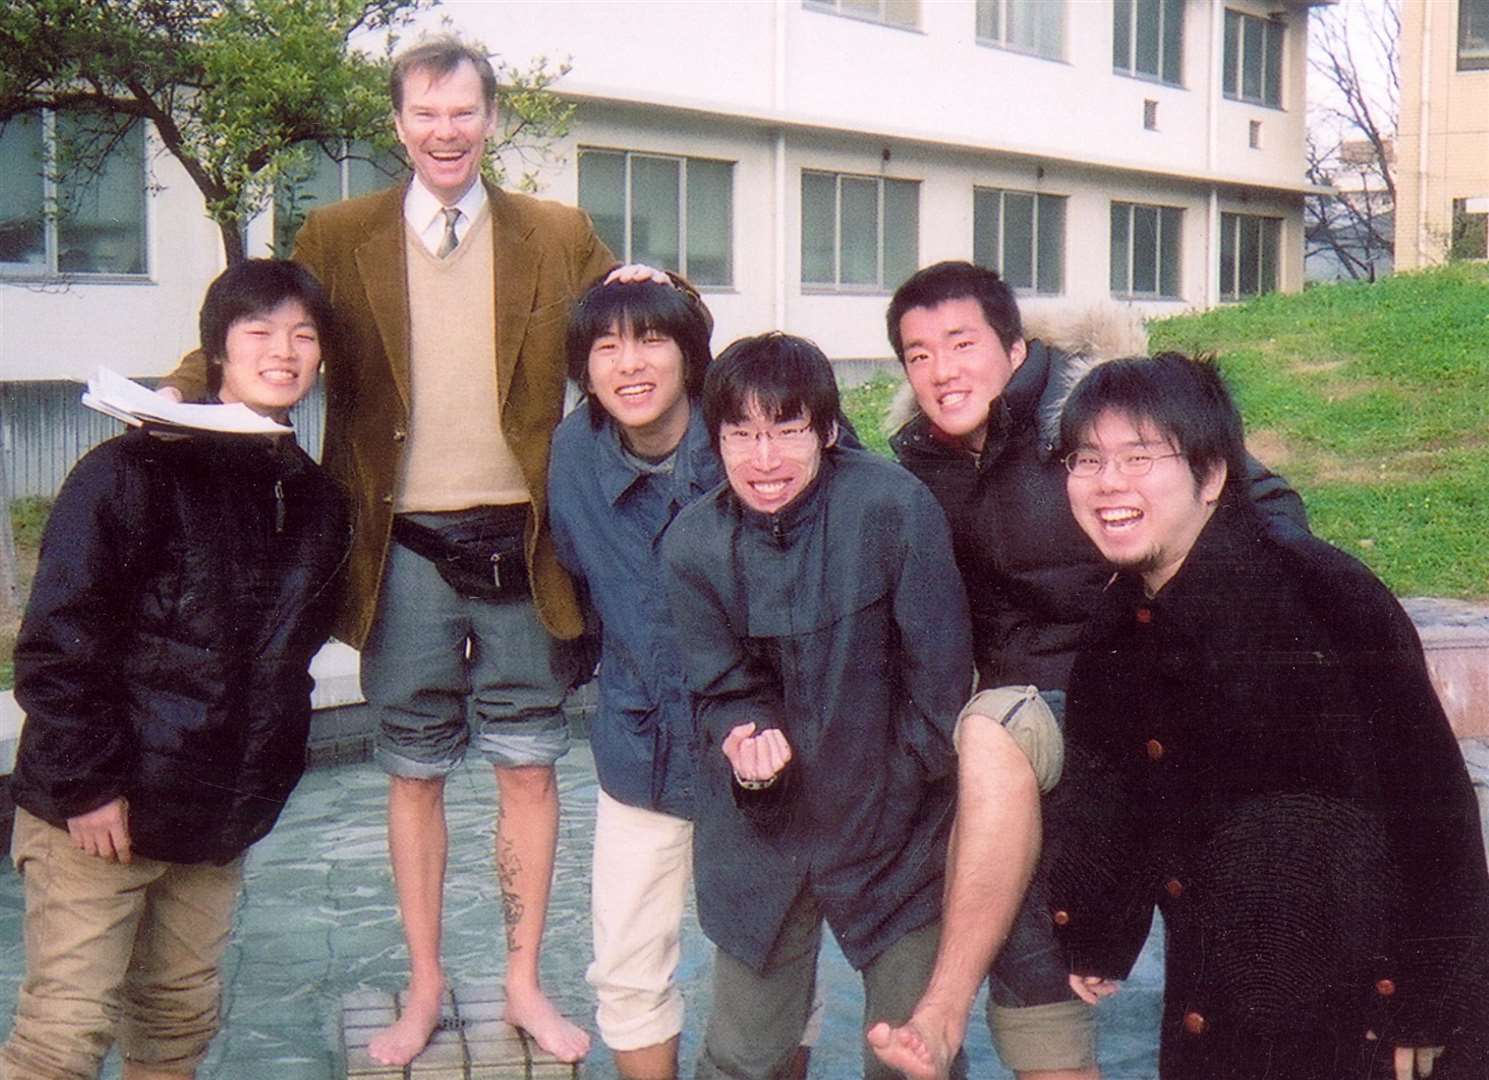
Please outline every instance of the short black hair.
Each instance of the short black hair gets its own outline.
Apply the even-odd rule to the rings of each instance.
[[[1148,357],[1133,357],[1100,363],[1076,385],[1061,414],[1062,450],[1073,451],[1090,433],[1103,413],[1114,412],[1127,418],[1136,426],[1150,426],[1184,455],[1197,484],[1203,484],[1219,464],[1228,467],[1227,483],[1238,481],[1247,474],[1243,422],[1213,356],[1191,357],[1178,352],[1164,352]]]
[[[970,297],[978,301],[987,322],[997,335],[1006,351],[1024,337],[1021,316],[1013,290],[996,272],[964,261],[949,260],[937,263],[916,272],[895,291],[886,314],[888,337],[896,356],[903,364],[904,355],[900,324],[905,313],[915,308],[934,308],[945,302]]]
[[[717,443],[722,425],[745,421],[752,405],[771,423],[805,416],[825,447],[829,443],[840,412],[839,392],[831,364],[821,349],[809,340],[776,331],[736,340],[723,351],[710,366],[703,387],[703,413],[710,438]]]
[[[684,384],[689,397],[695,400],[701,395],[705,374],[712,358],[710,343],[712,319],[702,301],[681,287],[648,280],[636,282],[599,283],[589,289],[574,306],[569,319],[566,342],[568,374],[590,398],[590,421],[597,428],[607,414],[594,398],[588,377],[588,358],[595,341],[615,327],[623,333],[639,335],[649,332],[661,333],[675,340],[684,358]]]
[[[488,115],[495,111],[499,80],[486,54],[452,35],[444,34],[427,39],[402,52],[394,59],[390,74],[390,96],[394,114],[401,111],[406,80],[409,73],[418,70],[426,71],[434,82],[451,74],[463,63],[470,63],[475,69],[480,79],[484,104]]]
[[[248,259],[229,267],[209,285],[199,314],[200,346],[208,361],[208,390],[215,395],[221,387],[221,364],[226,354],[226,338],[231,326],[239,320],[270,312],[291,298],[300,301],[317,330],[323,358],[336,347],[337,320],[327,294],[314,276],[300,264],[283,259]]]

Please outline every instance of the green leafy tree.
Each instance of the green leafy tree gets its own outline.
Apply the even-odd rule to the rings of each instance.
[[[164,152],[176,159],[202,194],[208,215],[219,227],[229,263],[244,258],[244,225],[273,199],[276,182],[303,174],[314,146],[339,161],[358,151],[383,161],[394,148],[386,80],[399,32],[439,0],[2,0],[0,9],[0,121],[42,109],[60,110],[76,120],[58,129],[57,153],[47,166],[59,179],[98,171],[113,144],[141,120],[152,124]],[[572,111],[548,89],[568,69],[539,59],[523,70],[494,59],[503,88],[501,103],[504,127],[487,170],[502,180],[501,162],[516,159],[527,169],[517,182],[532,186],[531,162],[566,132]],[[380,42],[378,52],[358,47],[361,42]]]

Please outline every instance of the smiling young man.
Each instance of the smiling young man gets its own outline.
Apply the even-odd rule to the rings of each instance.
[[[1098,358],[1078,355],[1043,341],[1027,340],[1014,291],[994,271],[950,260],[919,270],[896,291],[887,311],[888,337],[902,364],[918,410],[890,439],[899,461],[931,489],[950,520],[956,559],[971,606],[974,656],[981,690],[1014,687],[1035,698],[1019,708],[1041,714],[1050,731],[1062,715],[1065,689],[1081,634],[1110,571],[1073,518],[1065,494],[1065,471],[1056,452],[1060,408],[1075,382]],[[986,868],[1002,865],[1027,842],[971,815],[977,807],[966,803],[960,813],[958,853],[964,864],[951,870],[951,890],[965,899],[947,906],[943,951],[936,977],[909,1030],[875,1033],[875,1045],[897,1066],[916,1076],[935,1076],[961,1043],[971,1002],[991,964],[988,1022],[1001,1060],[1024,1080],[1090,1080],[1096,1075],[1094,1020],[1088,1007],[1071,994],[1043,901],[1043,873],[1035,874],[1023,909],[1007,934],[985,916],[1010,882],[994,880]],[[1304,519],[1301,502],[1282,480],[1250,460],[1251,495],[1272,512]],[[1057,787],[1044,801],[1045,830],[1057,829],[1063,798]],[[984,701],[1022,701],[1016,694]],[[1137,343],[1114,341],[1119,352]]]
[[[716,947],[712,1009],[699,1062],[699,1077],[772,1078],[780,1076],[808,1024],[823,920],[865,982],[867,1022],[903,1023],[929,975],[937,939],[943,871],[958,777],[953,728],[969,687],[971,659],[964,592],[956,575],[944,516],[922,484],[882,457],[839,445],[837,388],[829,362],[813,344],[781,333],[738,340],[711,364],[702,392],[705,427],[722,455],[727,483],[681,512],[662,541],[684,677],[695,706],[697,765],[696,877],[700,923]],[[868,1054],[866,1076],[894,1075]]]
[[[436,37],[397,55],[390,83],[394,125],[415,174],[407,185],[312,210],[296,238],[294,256],[325,284],[351,339],[327,366],[326,469],[353,493],[356,508],[352,558],[336,635],[362,650],[362,690],[380,722],[375,758],[389,774],[389,848],[411,972],[402,1015],[368,1047],[377,1062],[403,1066],[421,1051],[438,1023],[446,986],[440,948],[446,852],[443,786],[472,744],[493,767],[500,801],[495,852],[507,928],[506,1017],[561,1061],[577,1061],[588,1050],[588,1035],[554,1009],[539,982],[539,954],[554,860],[559,807],[553,765],[568,745],[562,702],[577,670],[567,644],[583,627],[572,584],[554,556],[546,508],[549,449],[564,398],[564,334],[570,302],[615,263],[581,210],[500,190],[480,180],[480,167],[496,123],[496,74],[484,54],[450,37]],[[192,397],[202,392],[200,356],[175,372],[170,385]],[[487,570],[445,577],[433,558],[452,551]]]
[[[1170,353],[1113,362],[1097,369],[1074,390],[1061,423],[1070,503],[1076,520],[1116,572],[1093,617],[1069,684],[1067,778],[1080,813],[1071,823],[1051,872],[1053,918],[1073,960],[1072,987],[1091,1003],[1117,989],[1146,939],[1155,905],[1165,917],[1165,984],[1159,1070],[1161,1080],[1363,1080],[1382,1077],[1466,1080],[1489,1074],[1489,882],[1474,795],[1462,758],[1431,683],[1414,626],[1389,591],[1361,563],[1285,521],[1263,519],[1235,479],[1246,469],[1241,420],[1214,365]]]
[[[16,651],[16,695],[26,714],[11,787],[17,806],[12,852],[24,886],[26,967],[11,1035],[0,1053],[0,1078],[94,1077],[117,1038],[125,1080],[184,1080],[194,1075],[220,1023],[220,962],[241,888],[244,851],[270,830],[304,769],[310,710],[308,664],[329,633],[348,534],[343,494],[288,436],[248,436],[199,432],[162,438],[139,428],[102,444],[79,461],[54,502]],[[322,356],[336,341],[331,307],[314,277],[294,263],[250,259],[224,272],[207,290],[199,325],[216,398],[279,420],[314,386]]]

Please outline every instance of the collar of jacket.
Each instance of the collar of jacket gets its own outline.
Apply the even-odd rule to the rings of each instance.
[[[717,469],[710,469],[715,452],[708,435],[699,404],[695,401],[691,403],[688,425],[677,448],[674,469],[670,477],[673,492],[685,495],[698,494],[712,486],[711,476],[717,474]],[[602,492],[611,505],[618,503],[645,474],[628,458],[620,437],[619,426],[607,415],[599,430],[595,432],[599,451],[596,458],[599,484]],[[594,408],[592,399],[580,407]],[[688,501],[685,497],[679,500],[675,494],[674,501]]]

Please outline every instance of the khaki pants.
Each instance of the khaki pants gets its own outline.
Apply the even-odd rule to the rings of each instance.
[[[12,851],[24,885],[26,972],[10,1037],[0,1053],[0,1078],[7,1080],[93,1080],[116,1037],[126,1058],[165,1071],[192,1073],[202,1061],[219,1024],[220,987],[219,970],[242,880],[242,857],[225,866],[168,863],[136,857],[130,865],[109,862],[73,848],[69,834],[17,808]]]

